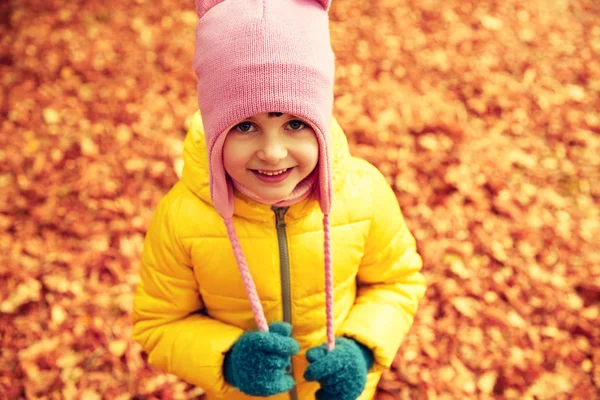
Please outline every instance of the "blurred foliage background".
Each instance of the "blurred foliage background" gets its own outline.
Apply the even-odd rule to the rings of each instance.
[[[332,44],[337,56],[335,115],[348,135],[353,153],[374,163],[389,178],[425,261],[424,271],[430,288],[393,366],[382,378],[379,399],[563,399],[600,397],[600,185],[600,4],[595,0],[447,0],[334,0],[330,13]],[[196,19],[193,1],[153,0],[3,0],[0,6],[0,397],[4,399],[183,399],[200,397],[203,391],[148,367],[138,345],[132,342],[129,318],[144,234],[157,202],[179,178],[183,137],[197,106],[192,60]]]

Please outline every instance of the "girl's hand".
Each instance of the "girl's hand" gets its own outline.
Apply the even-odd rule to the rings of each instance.
[[[341,337],[336,339],[336,346],[334,350],[328,351],[325,344],[308,350],[306,356],[310,364],[306,370],[304,376],[307,381],[318,381],[322,387],[316,392],[316,400],[356,400],[364,390],[368,371],[373,363],[373,356],[370,350],[366,347],[352,339]]]
[[[296,385],[293,377],[286,373],[286,369],[291,363],[291,356],[297,354],[299,350],[299,346],[296,340],[290,337],[292,328],[290,324],[283,322],[277,322],[270,325],[268,332],[256,331],[250,331],[243,334],[234,345],[225,357],[224,370],[225,380],[247,395],[267,397],[276,394],[290,391]]]

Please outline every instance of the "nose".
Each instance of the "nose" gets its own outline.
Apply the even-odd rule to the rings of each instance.
[[[278,138],[265,138],[262,148],[258,151],[257,156],[260,160],[273,165],[277,165],[279,162],[287,157],[288,153],[287,149],[283,141]]]

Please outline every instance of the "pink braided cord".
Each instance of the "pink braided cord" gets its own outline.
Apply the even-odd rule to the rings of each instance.
[[[247,295],[249,299],[254,317],[259,330],[265,332],[269,330],[262,306],[253,280],[250,272],[237,235],[231,218],[224,218],[227,231],[233,250],[242,279],[244,284]]]
[[[327,345],[327,349],[330,351],[335,350],[334,316],[333,307],[333,282],[332,259],[330,229],[329,214],[324,214],[323,224],[324,230],[324,251],[325,273],[326,308]]]

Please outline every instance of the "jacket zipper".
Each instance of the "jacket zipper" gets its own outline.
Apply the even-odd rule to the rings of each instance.
[[[276,225],[280,259],[280,269],[282,296],[283,312],[283,318],[285,322],[292,323],[291,306],[290,277],[290,269],[288,241],[287,241],[285,217],[288,207],[272,207],[272,209],[275,213],[276,217]],[[289,392],[291,400],[296,400],[298,399],[296,387],[295,387]],[[291,364],[288,371],[293,377],[293,367]]]

